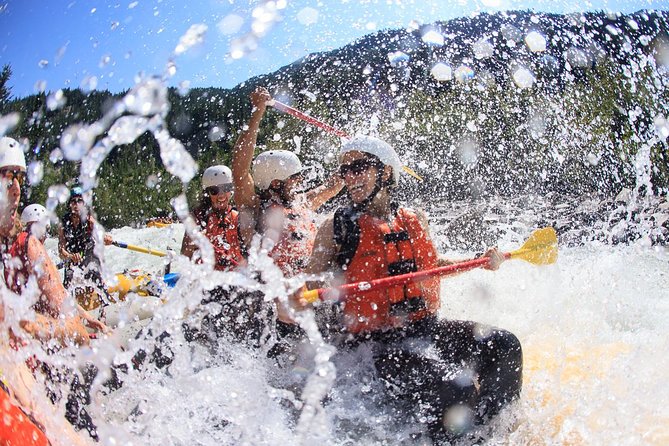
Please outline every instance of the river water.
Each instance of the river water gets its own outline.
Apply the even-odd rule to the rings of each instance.
[[[497,272],[477,270],[442,280],[442,317],[473,320],[508,329],[521,339],[525,355],[523,396],[479,435],[490,444],[667,444],[669,440],[669,357],[669,339],[666,335],[669,324],[669,249],[641,242],[618,246],[592,240],[572,247],[561,246],[557,264],[538,267],[519,260],[506,262]],[[149,368],[128,374],[120,391],[94,394],[92,412],[105,444],[201,445],[242,444],[425,444],[425,439],[410,437],[419,427],[396,424],[385,405],[373,397],[379,386],[365,364],[366,352],[360,351],[340,359],[336,368],[327,361],[332,351],[313,337],[313,345],[303,349],[297,360],[279,367],[260,353],[225,342],[210,350],[177,343],[170,345],[176,356],[168,371]],[[110,323],[125,319],[132,328],[150,323],[179,339],[179,312],[199,299],[199,286],[205,286],[211,274],[174,262],[174,270],[185,272],[189,287],[167,291],[168,304],[154,306],[149,298],[131,296],[119,313],[108,309]],[[120,229],[111,231],[115,239],[156,249],[179,248],[184,228],[177,224],[168,228]],[[127,361],[134,344],[127,328],[111,339],[97,341],[91,354],[79,356],[103,365],[106,360]],[[108,269],[118,272],[129,267],[157,273],[164,267],[161,259],[107,246],[105,253]],[[518,220],[512,224],[495,224],[500,249],[511,250],[519,247],[534,227]],[[432,228],[438,243],[447,247],[449,236],[439,222],[448,212],[442,207],[432,215]],[[448,251],[448,256],[465,259],[474,252]],[[228,275],[225,280],[241,283],[248,279]],[[145,318],[156,310],[156,317],[133,323],[132,318]],[[47,247],[53,250],[56,242],[48,239]]]

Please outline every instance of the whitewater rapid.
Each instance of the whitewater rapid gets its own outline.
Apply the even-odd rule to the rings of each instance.
[[[669,249],[642,244],[613,246],[593,241],[577,247],[561,247],[557,264],[539,267],[520,261],[508,261],[496,272],[476,270],[442,281],[442,317],[473,320],[508,329],[520,338],[525,354],[524,386],[521,399],[502,414],[490,428],[488,444],[583,444],[656,445],[669,444],[669,337]],[[304,382],[312,372],[313,362],[292,364],[289,371],[278,371],[272,362],[243,348],[226,345],[218,352],[183,346],[168,372],[147,369],[143,374],[131,375],[121,389],[106,395],[94,395],[93,415],[101,433],[102,444],[201,445],[364,444],[412,444],[407,432],[390,420],[381,408],[366,407],[358,400],[374,390],[373,384],[355,381],[366,373],[354,369],[356,358],[350,358],[350,370],[337,370],[338,389],[322,409],[318,409],[308,425],[300,424],[299,387],[292,382]],[[179,249],[184,228],[176,223],[168,228],[123,228],[110,231],[116,240],[160,250]],[[137,268],[160,276],[165,260],[113,247],[104,248],[108,273]],[[532,228],[507,232],[497,245],[504,251],[519,247]],[[474,253],[447,252],[453,258],[466,258]],[[55,256],[55,240],[49,239],[46,247]],[[109,345],[102,341],[101,351],[108,353]]]

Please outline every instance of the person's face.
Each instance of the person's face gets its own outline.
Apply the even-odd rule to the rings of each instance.
[[[339,170],[340,174],[343,179],[351,197],[354,203],[361,203],[371,195],[374,190],[378,173],[378,165],[363,152],[353,151],[345,153],[342,157]]]
[[[284,201],[291,202],[294,200],[298,192],[301,191],[303,180],[302,174],[297,174],[292,176],[283,181],[275,179],[271,183],[269,189],[273,192],[280,196]]]
[[[213,186],[206,189],[206,191],[209,196],[211,200],[212,206],[213,209],[222,211],[226,210],[229,206],[230,200],[232,196],[232,184],[227,184],[225,185]]]
[[[0,169],[0,179],[2,194],[0,198],[0,223],[4,228],[14,224],[13,223],[20,200],[21,196],[21,186],[25,179],[25,172],[20,166],[5,166]]]
[[[79,196],[73,196],[69,201],[70,210],[74,213],[80,214],[81,212],[84,208],[84,201],[83,197]]]

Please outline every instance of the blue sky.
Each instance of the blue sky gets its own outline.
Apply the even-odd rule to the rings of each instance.
[[[588,10],[631,12],[641,9],[669,9],[669,2],[662,0],[593,1],[454,0],[274,0],[276,14],[257,18],[259,11],[268,12],[274,10],[263,0],[198,0],[194,1],[148,0],[7,0],[0,3],[0,65],[11,63],[13,74],[10,84],[14,96],[27,96],[42,87],[51,92],[64,87],[94,87],[118,92],[131,87],[137,74],[165,74],[168,61],[173,60],[176,71],[169,80],[170,85],[179,85],[185,81],[192,87],[216,86],[229,88],[255,75],[271,72],[311,52],[332,50],[379,29],[407,27],[411,22],[426,23],[469,15],[478,11],[494,11],[512,9],[531,9],[549,12],[570,12]],[[175,53],[175,47],[191,26],[201,24],[207,27],[200,44],[185,47],[187,51]],[[257,45],[255,50],[237,54],[234,39],[245,39]],[[254,22],[256,26],[270,23],[259,35],[250,33]],[[262,17],[275,18],[263,22]]]

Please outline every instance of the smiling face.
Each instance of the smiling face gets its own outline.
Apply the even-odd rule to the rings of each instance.
[[[375,189],[379,167],[378,162],[374,160],[364,153],[356,151],[349,151],[342,156],[340,166],[340,173],[354,203],[360,203],[367,199]]]
[[[211,200],[212,207],[214,210],[223,211],[227,210],[229,206],[230,200],[232,196],[232,191],[217,190],[215,194],[211,187],[208,191],[209,196]]]

